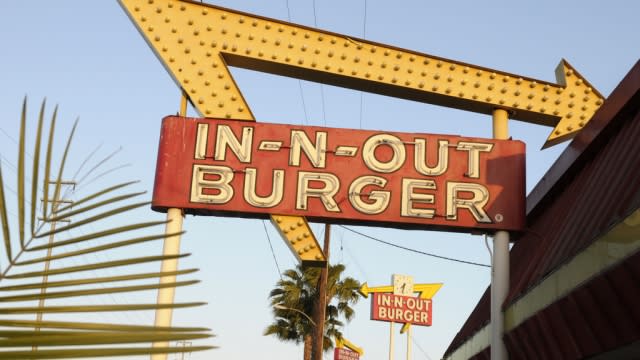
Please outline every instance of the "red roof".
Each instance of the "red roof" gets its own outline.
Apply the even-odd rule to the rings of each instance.
[[[508,307],[547,277],[640,207],[640,60],[635,65],[587,125],[575,138],[537,185],[527,198],[527,231],[515,236],[516,241],[510,253],[510,290],[503,309]],[[584,357],[618,348],[640,339],[640,312],[636,306],[640,295],[640,254],[636,253],[607,270],[561,299],[542,310],[504,336],[511,359],[524,358],[564,359]],[[490,289],[488,289],[450,345],[446,354],[452,353],[490,321]],[[488,347],[475,358],[489,358]]]

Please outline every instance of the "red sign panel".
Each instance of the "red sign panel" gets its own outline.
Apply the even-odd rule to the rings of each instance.
[[[375,320],[402,323],[408,323],[416,325],[431,326],[432,322],[432,299],[424,299],[417,297],[395,295],[391,293],[373,293],[372,302],[371,319]]]
[[[522,230],[525,218],[525,145],[520,141],[480,139],[455,136],[344,129],[225,120],[167,117],[162,124],[152,208],[163,212],[170,208],[181,208],[192,214],[266,218],[270,214],[302,215],[312,221],[353,224],[466,231],[473,229]]]
[[[335,348],[334,351],[334,360],[359,360],[359,354],[356,352],[346,348]]]

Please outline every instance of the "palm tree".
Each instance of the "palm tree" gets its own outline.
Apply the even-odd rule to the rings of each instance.
[[[72,206],[59,201],[65,196],[74,196],[73,192],[64,195],[65,180],[82,183],[88,174],[94,177],[84,184],[101,177],[92,174],[109,156],[90,169],[72,176],[66,175],[65,164],[76,127],[71,131],[57,171],[53,170],[52,154],[56,116],[55,110],[49,124],[48,140],[43,140],[45,105],[43,101],[31,155],[26,148],[26,98],[22,110],[16,170],[17,186],[14,190],[3,179],[3,172],[0,166],[0,231],[3,244],[0,248],[0,323],[0,359],[46,359],[141,355],[204,350],[211,346],[175,347],[149,347],[149,343],[210,338],[209,329],[197,327],[157,327],[138,324],[86,321],[98,314],[197,306],[203,303],[165,304],[148,303],[134,304],[107,304],[94,304],[95,296],[110,296],[117,293],[135,293],[167,287],[187,286],[199,281],[194,279],[159,285],[158,278],[171,275],[185,276],[198,270],[189,269],[172,272],[143,271],[140,266],[186,255],[163,256],[135,256],[141,253],[136,247],[175,235],[152,229],[165,225],[166,221],[142,221],[133,210],[149,206],[146,201],[131,203],[131,199],[141,196],[144,192],[126,192],[136,181],[106,186],[75,200]],[[26,174],[26,154],[33,158],[30,176]],[[112,275],[109,271],[125,267],[125,275]],[[117,255],[117,260],[102,261],[104,254]],[[16,202],[9,202],[6,189],[15,194]]]
[[[294,269],[286,270],[274,289],[269,294],[270,302],[273,307],[274,322],[265,329],[264,334],[276,336],[279,340],[300,343],[304,343],[304,360],[310,360],[312,355],[312,344],[315,325],[312,319],[313,310],[318,296],[317,287],[321,269],[313,267],[306,268],[299,265]],[[342,264],[336,265],[328,265],[327,292],[323,346],[325,351],[333,347],[332,338],[341,337],[340,329],[344,324],[339,318],[343,317],[348,323],[356,314],[351,306],[360,299],[358,292],[360,282],[350,277],[341,278],[346,266]]]

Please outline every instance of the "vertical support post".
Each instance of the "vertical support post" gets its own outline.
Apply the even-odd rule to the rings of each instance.
[[[493,241],[493,248],[491,282],[491,360],[507,360],[508,356],[503,338],[504,334],[504,314],[502,311],[502,306],[508,294],[509,286],[509,233],[506,231],[498,231],[494,234]],[[500,109],[495,109],[493,113],[493,135],[494,139],[508,139],[508,114],[506,110]]]
[[[326,307],[327,297],[326,293],[327,287],[329,261],[330,239],[331,224],[325,224],[325,229],[323,251],[327,260],[325,265],[321,270],[318,288],[319,286],[317,304],[315,315],[316,329],[316,335],[314,339],[314,347],[313,360],[322,360],[324,337],[324,327]]]
[[[407,360],[411,360],[412,350],[412,328],[410,325],[407,330],[407,351],[406,358]]]
[[[165,229],[165,234],[178,233],[182,232],[183,224],[183,220],[182,209],[174,208],[170,208],[167,212],[167,223]],[[163,256],[172,255],[178,255],[180,252],[180,245],[181,235],[175,235],[170,237],[165,238],[163,248]],[[172,322],[172,308],[156,309],[154,326],[159,327],[170,327]],[[173,304],[175,296],[175,288],[172,287],[158,289],[157,300],[157,304]],[[178,258],[175,259],[163,260],[161,264],[161,272],[170,272],[178,270]],[[180,106],[179,116],[186,116],[187,102],[186,94],[183,91]],[[160,284],[171,283],[176,282],[176,275],[160,277]],[[150,360],[167,360],[169,354],[152,354]],[[171,344],[167,342],[154,342],[153,347],[167,347]]]
[[[390,322],[390,331],[389,350],[389,360],[393,360],[394,356],[394,322]]]

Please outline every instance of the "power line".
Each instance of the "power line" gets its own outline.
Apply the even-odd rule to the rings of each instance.
[[[272,253],[275,264],[280,277],[282,280],[282,274],[277,260],[276,257],[272,244],[266,225],[266,221],[264,220],[262,221],[264,229],[269,245],[270,249]]]
[[[304,97],[303,93],[302,82],[301,80],[298,80],[299,89],[304,113],[304,123],[307,124],[309,123],[309,119],[306,106]]]
[[[474,262],[452,258],[434,254],[425,252],[419,250],[413,249],[396,244],[391,243],[371,236],[342,225],[337,225],[343,228],[359,235],[381,243],[398,248],[408,251],[432,257],[438,258],[444,260],[456,262],[471,265],[490,268],[492,266],[488,265]]]
[[[289,1],[287,0],[286,1],[287,17],[288,21],[291,21],[291,14],[289,5]]]
[[[411,339],[413,343],[423,354],[428,360],[431,360],[431,358],[426,352],[415,339],[415,337],[412,337]]]
[[[359,122],[359,126],[360,130],[362,128],[363,112],[363,104],[364,92],[360,90],[360,103]],[[363,27],[363,39],[366,39],[366,33],[367,13],[367,0],[364,0],[364,6]]]
[[[347,253],[350,257],[352,261],[356,266],[364,278],[366,280],[371,279],[368,275],[367,271],[365,271],[364,267],[361,265],[356,256],[349,248],[350,247],[345,246],[346,251]]]
[[[367,15],[367,0],[364,0],[364,6],[363,23],[363,39],[366,39],[366,33]]]
[[[327,125],[326,120],[325,103],[324,88],[322,84],[320,84],[321,96],[321,102],[323,118],[323,125],[325,126]],[[314,0],[312,2],[314,21],[314,27],[316,28],[318,27],[317,22],[316,5],[316,1]]]
[[[304,119],[303,123],[308,125],[309,120],[306,107],[303,91],[302,85],[302,81],[298,78],[299,91],[303,109],[304,113]],[[287,18],[288,21],[291,22],[291,13],[290,9],[289,2],[290,1],[286,0]]]
[[[8,138],[16,145],[19,145],[18,141],[10,135],[2,128],[0,128],[0,132],[1,132]],[[25,150],[25,154],[27,154],[32,160],[33,158],[32,154]]]
[[[317,27],[317,23],[316,6],[316,1],[314,0],[312,2],[313,13],[314,19],[314,27],[318,28]]]

